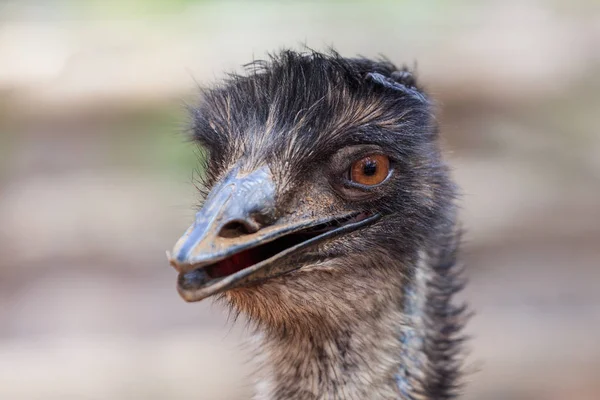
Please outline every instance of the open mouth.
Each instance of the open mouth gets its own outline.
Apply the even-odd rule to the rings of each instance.
[[[321,242],[326,239],[356,230],[377,220],[379,216],[366,212],[353,213],[343,217],[317,223],[311,226],[284,234],[269,241],[260,241],[251,247],[232,254],[211,264],[205,264],[195,269],[180,273],[178,280],[178,288],[181,295],[188,301],[196,301],[215,293],[235,286],[246,284],[255,283],[273,276],[289,272],[295,268],[285,271],[270,271],[268,275],[259,273],[263,267],[291,254]]]

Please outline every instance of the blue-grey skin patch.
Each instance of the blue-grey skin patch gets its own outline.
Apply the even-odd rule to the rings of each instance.
[[[423,339],[418,336],[414,328],[409,327],[405,327],[400,335],[400,341],[402,344],[402,359],[411,361],[418,368],[420,364],[417,353],[423,345]],[[412,388],[409,379],[410,375],[407,366],[403,365],[395,376],[396,383],[402,395],[409,399]],[[414,317],[416,310],[416,296],[413,289],[409,287],[405,290],[405,298],[404,313],[410,317]]]
[[[412,88],[405,85],[385,76],[377,72],[367,73],[367,77],[375,82],[384,86],[387,88],[403,92],[418,101],[424,103],[429,103],[426,97],[420,92],[416,88]]]

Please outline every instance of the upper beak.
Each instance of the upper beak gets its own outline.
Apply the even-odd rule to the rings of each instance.
[[[213,188],[200,211],[196,215],[194,223],[176,243],[172,252],[168,256],[171,265],[179,272],[178,291],[186,301],[197,301],[216,293],[235,287],[259,281],[288,272],[298,267],[278,265],[275,261],[324,239],[357,229],[375,221],[380,216],[353,212],[321,218],[297,213],[294,217],[278,218],[275,202],[275,186],[269,168],[265,166],[245,175],[235,169]]]
[[[272,221],[275,217],[274,194],[274,186],[268,168],[264,167],[244,176],[238,175],[236,170],[232,171],[227,177],[212,190],[201,209],[196,215],[194,223],[177,242],[173,250],[172,264],[180,272],[187,272],[200,266],[215,262],[252,245],[252,241],[248,241],[244,233],[252,234],[260,230],[262,226]]]

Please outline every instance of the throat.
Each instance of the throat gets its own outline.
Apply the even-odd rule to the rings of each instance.
[[[401,339],[405,320],[400,308],[392,304],[387,308],[354,324],[327,325],[315,326],[310,329],[296,330],[285,335],[268,331],[258,334],[259,347],[257,353],[260,358],[259,363],[266,367],[258,378],[259,382],[257,399],[263,400],[304,399],[395,399],[402,398],[402,388],[398,385],[399,372],[403,370],[403,344]]]
[[[462,307],[453,306],[450,299],[460,287],[452,257],[443,254],[432,263],[422,251],[416,264],[409,269],[390,260],[378,262],[379,268],[371,268],[356,258],[353,264],[341,264],[303,272],[299,270],[252,288],[240,288],[224,293],[232,307],[246,316],[256,326],[255,355],[259,373],[256,400],[331,399],[411,399],[416,397],[424,399],[453,398],[460,373],[460,329],[464,323]],[[410,276],[394,273],[402,270],[415,272]]]
[[[300,269],[253,287],[232,289],[224,294],[235,312],[245,315],[256,328],[254,360],[258,367],[256,400],[393,399],[452,399],[459,393],[463,358],[461,352],[464,339],[460,332],[465,320],[464,306],[453,305],[452,297],[462,286],[460,267],[454,262],[459,235],[450,235],[440,238],[440,248],[431,254],[423,249],[404,263],[387,255],[363,257],[359,254],[349,258],[314,266],[309,270]]]

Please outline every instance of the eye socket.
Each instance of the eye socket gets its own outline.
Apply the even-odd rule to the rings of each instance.
[[[350,179],[352,182],[367,186],[371,186],[376,185],[384,181],[388,176],[390,168],[390,161],[387,156],[379,154],[374,154],[365,157],[353,163],[350,169]]]

